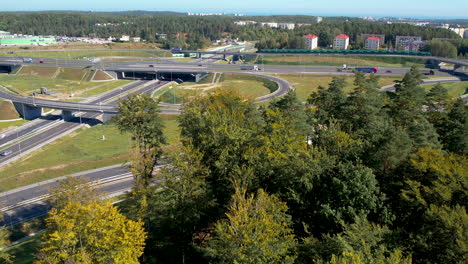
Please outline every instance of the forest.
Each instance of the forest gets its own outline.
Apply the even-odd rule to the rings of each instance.
[[[164,48],[179,47],[192,49],[205,48],[210,45],[211,41],[218,40],[224,37],[249,41],[258,41],[256,46],[260,49],[271,48],[304,48],[304,42],[301,37],[306,34],[316,34],[319,38],[319,47],[328,48],[333,42],[334,37],[343,33],[350,36],[350,44],[352,49],[363,49],[363,44],[359,39],[362,33],[385,34],[384,48],[394,48],[396,36],[420,36],[425,40],[431,40],[435,38],[443,38],[452,39],[455,46],[455,52],[462,56],[466,54],[467,45],[460,47],[460,37],[455,33],[447,29],[428,27],[423,27],[406,24],[387,24],[380,22],[369,22],[356,18],[337,17],[333,18],[324,18],[324,22],[318,23],[314,22],[314,16],[273,16],[253,17],[215,16],[206,17],[184,16],[178,13],[156,13],[139,11],[131,12],[101,13],[87,12],[79,13],[73,12],[68,14],[48,12],[36,13],[0,13],[0,30],[20,34],[89,37],[103,37],[127,35],[140,37],[145,40],[151,42],[160,41]],[[312,24],[308,26],[297,27],[293,30],[277,29],[256,25],[238,26],[233,23],[239,19],[243,20],[304,23]],[[156,33],[163,33],[168,34],[168,40],[158,40],[154,37]],[[176,36],[177,33],[188,33],[188,37],[182,39]],[[112,23],[115,25],[103,26],[97,26],[97,24]]]
[[[163,152],[166,137],[162,131],[164,123],[160,117],[157,102],[145,95],[133,95],[119,104],[120,112],[113,121],[122,133],[131,133],[133,142],[130,170],[134,173],[135,186],[118,208],[97,199],[97,194],[84,184],[74,185],[69,182],[52,195],[55,204],[46,221],[47,226],[35,263],[323,263],[409,264],[464,263],[467,259],[468,217],[466,211],[468,175],[468,107],[463,100],[449,98],[446,89],[439,84],[427,92],[421,87],[422,75],[415,67],[396,86],[396,92],[382,92],[378,90],[378,76],[356,72],[352,91],[348,94],[342,90],[346,85],[344,78],[334,77],[328,87],[319,87],[303,105],[297,100],[294,91],[265,105],[259,105],[232,92],[218,91],[206,96],[193,99],[185,105],[179,119],[181,143]],[[154,167],[163,158],[165,165],[156,172]]]

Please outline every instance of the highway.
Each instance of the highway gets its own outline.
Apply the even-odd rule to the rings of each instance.
[[[68,122],[60,122],[46,130],[33,135],[23,140],[13,144],[3,150],[11,150],[12,154],[5,156],[0,156],[0,167],[13,161],[18,159],[23,156],[58,138],[79,128],[85,123],[92,125],[99,122],[95,119],[102,114],[100,113],[85,113],[72,119]],[[166,82],[158,82],[160,83],[153,82],[153,84],[145,86],[145,84],[152,81],[139,81],[134,84],[126,88],[126,90],[136,92],[136,91],[130,87],[136,88],[141,87],[137,92],[145,93],[150,93],[168,83]],[[128,95],[126,95],[112,99],[114,102],[120,99],[125,99]],[[177,110],[167,110],[168,113],[178,113]],[[91,101],[95,103],[101,102],[101,98]],[[113,96],[118,96],[121,92],[119,88],[117,88],[118,93]],[[110,94],[103,96],[103,98],[111,98]]]
[[[83,69],[85,68],[107,70],[107,71],[140,72],[154,73],[161,72],[185,72],[189,73],[202,72],[246,72],[241,70],[239,64],[214,64],[204,63],[200,64],[173,62],[165,62],[157,63],[153,62],[131,61],[124,61],[102,62],[93,63],[87,60],[69,60],[61,59],[33,58],[33,63],[23,63],[21,58],[14,57],[0,57],[0,64],[15,64],[30,65],[46,67],[52,67],[75,68]],[[348,75],[353,73],[347,72],[337,72],[337,66],[323,66],[301,65],[265,65],[259,64],[262,73],[303,74],[321,74]],[[378,75],[404,75],[410,68],[390,67],[378,67]],[[450,73],[441,71],[434,70],[436,76],[450,76]],[[42,59],[43,63],[39,63]],[[150,67],[151,64],[155,67]]]
[[[50,208],[44,199],[48,193],[50,189],[57,185],[57,181],[66,177],[60,177],[55,179],[27,186],[6,192],[0,194],[0,213],[4,213],[4,220],[0,225],[7,225],[20,223],[25,220],[41,216],[46,214]],[[102,184],[98,189],[109,195],[113,195],[120,194],[130,189],[133,185],[133,177],[128,168],[124,165],[115,165],[109,167],[97,169],[79,173],[72,175],[74,177],[84,177],[88,178],[90,182],[97,182]]]
[[[4,132],[5,137],[0,140],[0,147],[11,144],[20,139],[27,136],[40,131],[44,129],[61,121],[60,116],[56,115],[51,115],[47,116],[44,116],[20,127],[12,131]],[[94,99],[92,99],[87,103],[93,104],[97,104],[100,102],[105,101],[117,96],[122,93],[127,93],[132,90],[144,84],[144,81],[137,81],[124,86],[117,89],[114,89],[101,95]]]

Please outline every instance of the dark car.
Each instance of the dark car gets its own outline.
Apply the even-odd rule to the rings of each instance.
[[[154,67],[154,65],[149,65],[149,67]]]
[[[11,154],[13,152],[10,150],[5,150],[0,152],[0,156],[7,156]]]
[[[39,63],[41,63],[41,64],[45,62],[42,60],[40,60]]]

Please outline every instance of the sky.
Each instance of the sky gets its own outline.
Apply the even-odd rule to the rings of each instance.
[[[294,14],[329,16],[337,16],[341,15],[352,16],[385,16],[427,18],[468,18],[468,0],[371,0],[264,0],[193,0],[162,1],[158,0],[82,0],[78,1],[56,0],[1,0],[0,11],[27,11],[50,10],[74,10],[97,11],[114,11],[137,10],[160,11],[200,12],[242,13],[247,15]]]

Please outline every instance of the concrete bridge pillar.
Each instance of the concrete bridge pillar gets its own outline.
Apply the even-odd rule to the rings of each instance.
[[[198,82],[204,78],[208,76],[208,74],[206,73],[199,73],[195,75],[195,82]]]
[[[26,104],[20,103],[13,103],[13,104],[20,115],[26,120],[32,120],[40,117],[41,115],[42,117],[42,107],[38,107]]]
[[[223,60],[226,60],[226,54],[223,54]]]
[[[109,121],[117,114],[110,114],[104,113],[102,116],[102,122],[104,123]]]
[[[197,58],[201,58],[202,56],[201,52],[200,54],[199,52],[197,55]]]
[[[74,113],[71,111],[62,110],[62,118],[63,120],[68,121],[74,118]]]

